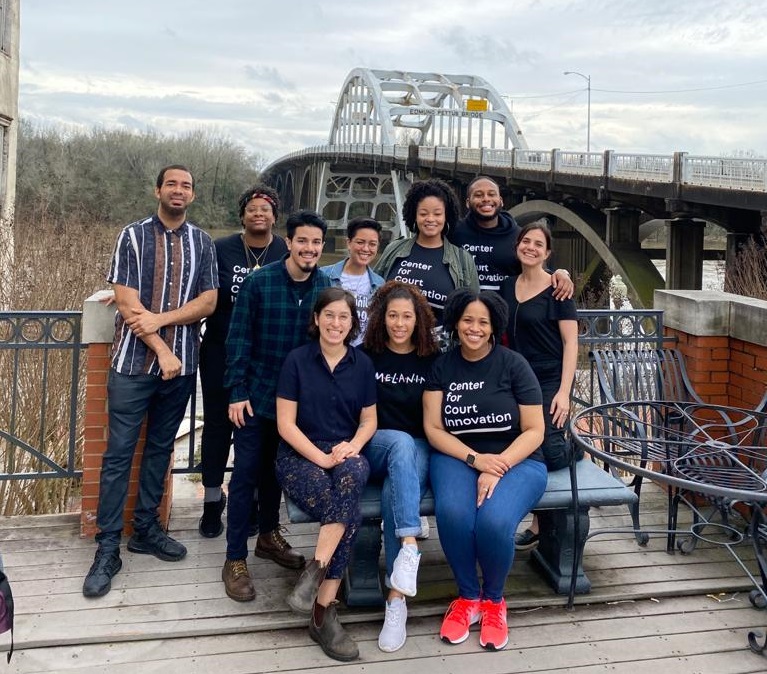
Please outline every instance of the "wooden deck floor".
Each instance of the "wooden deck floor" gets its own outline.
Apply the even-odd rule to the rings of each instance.
[[[574,611],[565,611],[562,598],[552,594],[523,554],[519,554],[507,584],[511,635],[507,649],[499,653],[482,652],[474,634],[461,646],[447,646],[436,638],[442,613],[455,590],[435,533],[424,543],[418,597],[410,601],[407,645],[394,655],[379,652],[376,643],[382,617],[381,611],[342,610],[342,618],[360,644],[361,660],[347,665],[328,660],[308,637],[304,622],[287,610],[284,600],[297,574],[251,556],[249,562],[259,595],[255,602],[242,604],[227,599],[219,576],[224,557],[225,539],[200,539],[196,529],[202,502],[188,492],[175,500],[171,531],[190,551],[180,563],[164,563],[152,557],[123,552],[123,567],[107,597],[90,601],[81,595],[82,579],[93,557],[94,542],[78,538],[78,515],[6,519],[0,529],[0,552],[13,585],[17,610],[16,653],[8,671],[17,673],[48,672],[156,672],[189,674],[219,670],[223,673],[317,671],[329,668],[349,672],[490,673],[499,672],[655,672],[673,667],[675,672],[766,672],[767,659],[747,650],[747,631],[767,628],[767,612],[753,610],[747,598],[751,583],[725,549],[703,542],[692,556],[666,554],[664,538],[653,538],[645,549],[625,534],[605,534],[589,541],[584,567],[594,586],[590,595],[579,597]],[[592,511],[592,529],[628,526],[628,518],[620,507]],[[643,526],[662,526],[666,505],[660,492],[644,503]],[[289,540],[308,555],[315,541],[316,525],[292,525]]]

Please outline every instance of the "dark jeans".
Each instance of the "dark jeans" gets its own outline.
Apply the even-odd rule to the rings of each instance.
[[[227,511],[227,559],[232,560],[246,559],[248,555],[247,544],[250,519],[255,487],[259,489],[259,531],[263,533],[271,532],[279,526],[279,508],[281,497],[281,492],[275,473],[275,460],[279,436],[277,430],[276,420],[258,416],[249,416],[245,414],[246,423],[243,427],[234,429],[234,462],[228,490],[229,496]]]
[[[204,487],[219,487],[223,484],[230,448],[234,426],[228,419],[229,390],[224,387],[225,357],[225,344],[203,339],[200,351],[200,373],[204,420],[201,443],[201,460],[202,482]]]
[[[566,422],[560,429],[552,423],[550,412],[551,403],[561,384],[561,363],[554,363],[546,365],[537,364],[533,368],[540,385],[542,393],[545,428],[544,440],[541,446],[548,471],[554,471],[568,466],[570,460],[571,444],[566,434],[568,426]]]
[[[147,417],[146,440],[140,468],[138,497],[134,513],[134,529],[139,532],[145,532],[157,522],[157,509],[163,496],[164,482],[178,429],[183,418],[194,383],[194,375],[180,376],[167,381],[156,375],[124,375],[110,369],[108,381],[109,434],[101,470],[97,525],[100,530],[95,539],[106,549],[118,549],[124,523],[123,518],[132,463],[143,420]]]
[[[276,467],[279,479],[287,495],[305,512],[321,524],[340,523],[345,525],[345,531],[327,567],[326,579],[340,579],[349,562],[352,547],[362,521],[360,498],[370,473],[370,467],[364,455],[351,458],[330,469],[324,469],[297,452],[282,441]],[[335,443],[318,441],[313,444],[328,454]]]

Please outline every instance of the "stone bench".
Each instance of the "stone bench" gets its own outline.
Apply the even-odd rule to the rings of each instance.
[[[632,504],[638,500],[637,495],[619,480],[588,459],[577,462],[578,512],[574,513],[569,468],[548,473],[547,488],[534,510],[538,514],[540,527],[540,543],[532,554],[532,558],[554,590],[559,594],[569,594],[573,560],[577,549],[581,559],[589,529],[589,509],[593,506],[604,506]],[[379,569],[379,559],[382,545],[381,520],[381,484],[371,483],[365,487],[361,501],[363,521],[353,548],[349,565],[344,580],[345,599],[348,606],[381,606],[385,602]],[[291,523],[305,523],[314,521],[286,497],[287,512]],[[579,562],[575,590],[577,594],[589,593],[591,585]],[[434,503],[433,496],[430,490],[420,502],[421,515],[434,515]],[[577,548],[572,544],[576,518],[580,525]]]

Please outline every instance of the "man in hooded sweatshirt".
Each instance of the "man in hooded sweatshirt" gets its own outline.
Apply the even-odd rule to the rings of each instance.
[[[484,176],[478,176],[471,181],[467,189],[466,205],[469,210],[466,216],[448,233],[448,238],[453,244],[465,249],[473,255],[477,269],[481,289],[498,292],[504,278],[522,273],[516,254],[517,240],[521,228],[509,213],[503,210],[503,202],[498,184],[491,178]],[[574,285],[567,270],[558,269],[553,273],[552,284],[555,288],[554,295],[557,299],[569,299],[573,295]]]

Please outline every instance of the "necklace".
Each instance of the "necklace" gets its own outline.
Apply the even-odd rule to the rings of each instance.
[[[268,243],[259,254],[253,252],[246,242],[243,234],[240,235],[245,252],[246,264],[247,267],[254,271],[260,269],[264,261],[273,240],[272,236]]]

